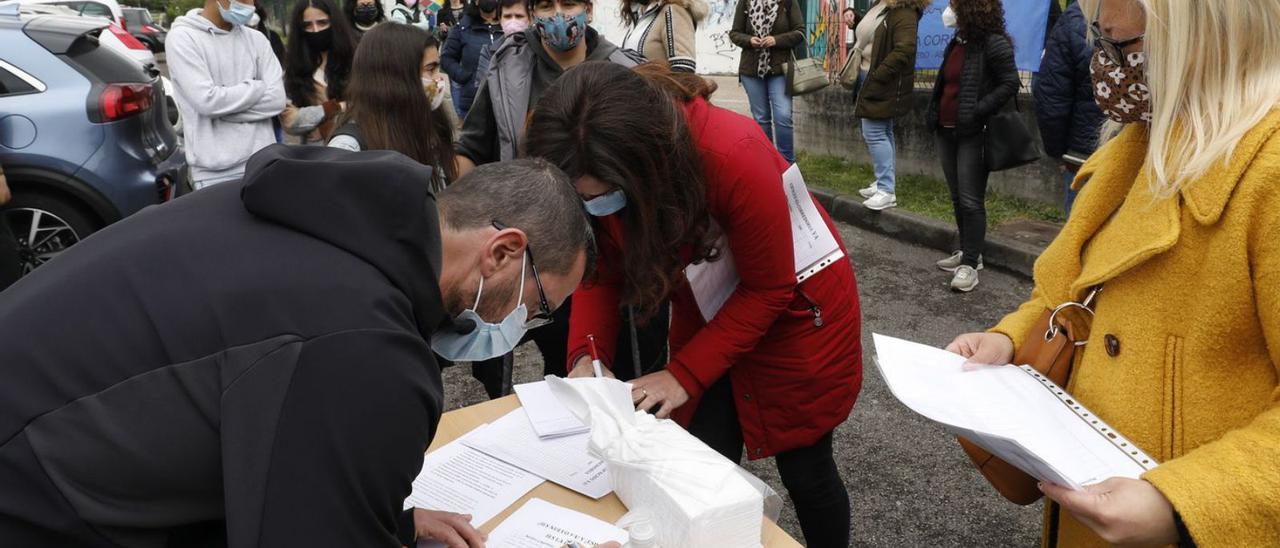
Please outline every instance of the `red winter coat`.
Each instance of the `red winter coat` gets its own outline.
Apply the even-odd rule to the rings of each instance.
[[[755,459],[810,445],[847,419],[861,386],[860,309],[852,263],[840,260],[797,287],[788,208],[781,177],[789,166],[754,121],[698,99],[684,108],[693,139],[703,160],[708,211],[726,235],[741,282],[711,322],[705,322],[687,283],[680,284],[671,296],[670,362],[666,366],[689,394],[690,401],[674,412],[673,418],[687,426],[702,393],[727,372],[731,378],[739,418],[749,458]],[[615,215],[598,219],[599,266],[597,279],[587,281],[575,293],[571,316],[569,348],[570,362],[587,352],[587,334],[594,334],[604,362],[611,365],[619,327],[620,268],[625,247],[622,218]],[[818,205],[825,222],[839,241],[839,235],[827,213]],[[820,307],[823,326],[815,327],[813,305]],[[691,248],[681,252],[691,257]]]

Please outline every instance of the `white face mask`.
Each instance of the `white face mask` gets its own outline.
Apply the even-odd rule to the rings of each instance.
[[[958,24],[957,21],[957,16],[949,4],[944,10],[941,15],[944,26],[948,28],[956,28]]]
[[[429,100],[431,109],[436,110],[444,103],[447,87],[440,78],[432,78],[422,77],[421,80]]]

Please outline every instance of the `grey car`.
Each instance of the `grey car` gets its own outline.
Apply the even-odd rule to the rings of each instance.
[[[189,186],[185,156],[173,128],[168,122],[162,81],[156,68],[143,65],[97,42],[107,20],[21,13],[15,3],[0,7],[0,100],[0,159],[14,198],[0,209],[0,221],[8,224],[17,239],[23,272],[27,273],[90,234],[149,205],[165,202]]]

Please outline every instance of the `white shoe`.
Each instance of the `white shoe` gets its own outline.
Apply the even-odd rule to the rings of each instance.
[[[895,194],[882,192],[878,192],[862,204],[869,209],[879,211],[894,207],[896,207],[896,198]]]
[[[957,251],[950,256],[935,263],[938,268],[944,271],[951,272],[955,272],[957,268],[963,264],[963,251]],[[976,269],[976,270],[981,271],[984,267],[982,258],[980,255]]]
[[[873,181],[868,187],[859,190],[858,193],[860,195],[864,198],[868,199],[872,197],[878,192],[878,188],[876,182]]]
[[[972,267],[965,265],[960,265],[956,270],[950,285],[952,290],[963,292],[971,292],[979,283],[977,271]]]

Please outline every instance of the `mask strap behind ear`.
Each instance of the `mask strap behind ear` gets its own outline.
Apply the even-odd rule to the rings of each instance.
[[[526,274],[526,265],[528,257],[527,246],[522,258],[522,273],[518,295],[517,308],[523,304],[523,292],[526,280],[525,276]]]
[[[474,311],[478,311],[478,307],[483,289],[484,278],[482,274],[481,279],[480,277],[479,287],[477,291],[477,296],[472,308],[470,308]]]

